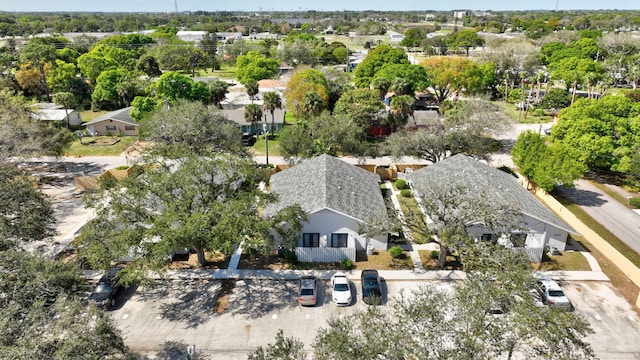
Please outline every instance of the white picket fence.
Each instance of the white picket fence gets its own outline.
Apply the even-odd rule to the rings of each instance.
[[[298,261],[303,262],[317,262],[321,263],[326,262],[338,262],[344,259],[349,259],[354,262],[356,261],[356,248],[342,248],[320,247],[298,247],[295,249]]]

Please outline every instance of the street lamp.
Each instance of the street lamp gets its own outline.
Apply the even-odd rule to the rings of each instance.
[[[266,160],[266,164],[268,165],[269,164],[268,147],[268,138],[267,119],[267,115],[265,112],[264,117],[264,122],[263,127],[265,139]]]

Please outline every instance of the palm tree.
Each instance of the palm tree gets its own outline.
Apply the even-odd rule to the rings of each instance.
[[[389,90],[389,89],[391,85],[389,81],[385,78],[379,77],[378,78],[374,78],[371,83],[371,85],[372,89],[377,90],[379,94],[380,100],[384,100],[384,98]]]
[[[228,88],[231,84],[221,80],[217,79],[208,83],[208,88],[211,94],[210,100],[216,107],[222,108],[220,103],[224,100],[228,92]]]
[[[246,122],[251,123],[252,129],[253,129],[254,124],[260,122],[262,118],[263,114],[262,108],[257,104],[249,104],[245,106],[244,117]]]
[[[257,81],[252,79],[250,79],[244,84],[243,84],[246,90],[246,92],[250,98],[253,103],[253,97],[258,94],[259,90],[259,86]]]
[[[280,96],[277,92],[265,92],[263,98],[263,107],[264,111],[270,112],[272,118],[272,122],[270,131],[273,132],[275,120],[275,116],[274,114],[276,109],[282,109],[282,100]]]
[[[410,116],[413,118],[413,107],[415,100],[413,96],[407,95],[395,95],[391,100],[390,105],[391,111],[395,118],[399,120],[398,123],[406,123],[407,117]],[[414,122],[415,124],[415,117]]]
[[[305,94],[303,101],[303,110],[306,115],[311,116],[316,116],[320,114],[323,109],[323,104],[321,96],[317,92],[313,91]]]

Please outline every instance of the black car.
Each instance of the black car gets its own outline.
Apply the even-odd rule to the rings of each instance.
[[[110,269],[107,273],[102,276],[89,296],[89,300],[94,303],[99,307],[108,309],[113,308],[116,304],[116,298],[124,289],[124,288],[117,278],[117,274],[123,268],[115,267]]]
[[[382,288],[379,276],[377,270],[363,270],[361,274],[362,296],[364,302],[369,305],[378,305],[382,303]]]

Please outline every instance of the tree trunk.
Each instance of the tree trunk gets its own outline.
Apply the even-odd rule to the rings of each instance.
[[[571,105],[573,105],[575,98],[576,91],[577,85],[577,81],[574,81],[573,86],[573,90],[571,100]]]
[[[206,266],[207,262],[205,256],[204,249],[201,247],[196,247],[195,249],[197,256],[197,263],[198,267],[202,267]]]
[[[440,239],[440,251],[438,261],[438,266],[441,270],[442,269],[444,268],[446,263],[447,253],[448,253],[447,248],[444,244],[444,243],[442,239]]]

